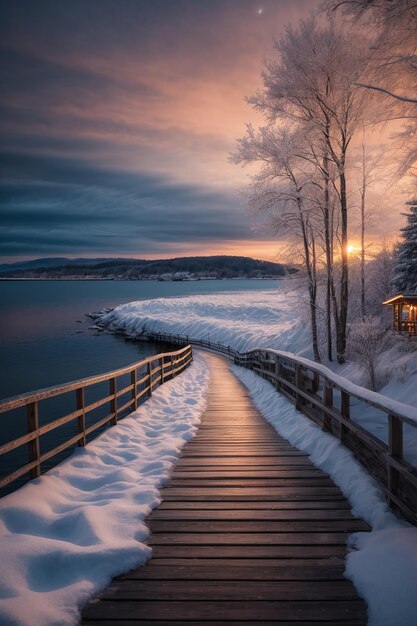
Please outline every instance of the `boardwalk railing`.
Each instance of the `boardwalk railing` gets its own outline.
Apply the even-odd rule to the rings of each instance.
[[[192,362],[192,347],[188,345],[176,351],[162,353],[145,359],[123,368],[99,375],[13,397],[0,402],[0,413],[9,413],[7,419],[13,419],[13,411],[23,408],[26,412],[26,433],[0,445],[0,457],[27,445],[26,462],[10,473],[0,478],[0,488],[4,487],[26,474],[31,478],[38,478],[43,470],[42,465],[68,448],[76,445],[86,446],[87,437],[101,428],[115,425],[121,416],[137,408],[139,400],[145,396],[151,396],[153,389],[181,373]],[[40,403],[72,393],[74,410],[51,421],[47,421],[40,426]],[[75,422],[76,433],[59,445],[42,452],[42,437],[63,426]],[[107,405],[109,409],[105,416],[92,423],[89,417],[97,409]],[[93,402],[86,402],[86,392],[95,386],[96,397]],[[108,382],[108,387],[97,389],[97,385]]]
[[[227,346],[204,340],[158,333],[151,338],[176,343],[186,342],[228,356],[236,364],[250,369],[274,385],[277,390],[287,396],[306,416],[319,425],[322,429],[338,438],[354,455],[383,488],[389,505],[417,526],[417,469],[406,460],[404,446],[404,430],[417,429],[417,412],[414,408],[358,386],[335,374],[326,367],[290,353],[273,350],[252,350],[242,354]],[[377,412],[382,426],[386,426],[385,441],[374,435],[356,421],[355,416],[362,416],[370,411]]]

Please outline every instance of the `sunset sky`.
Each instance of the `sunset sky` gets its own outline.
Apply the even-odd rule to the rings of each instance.
[[[1,256],[4,261],[47,256],[130,256],[153,258],[200,254],[239,254],[272,260],[280,246],[268,233],[253,227],[252,218],[245,213],[244,200],[235,192],[248,183],[248,172],[228,163],[228,155],[248,121],[261,123],[244,99],[261,86],[262,59],[271,54],[273,36],[281,32],[285,24],[305,14],[319,4],[316,0],[136,0],[1,1],[1,135]],[[395,230],[395,220],[383,228]]]

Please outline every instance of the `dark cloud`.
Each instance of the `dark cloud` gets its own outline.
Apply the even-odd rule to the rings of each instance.
[[[2,254],[25,254],[37,247],[55,254],[63,247],[74,254],[81,250],[124,250],[126,254],[136,253],[138,249],[150,253],[156,248],[161,250],[164,242],[207,242],[220,239],[237,240],[247,237],[250,222],[243,217],[235,194],[209,191],[202,187],[172,184],[162,178],[95,168],[72,160],[9,154],[2,153],[0,157],[0,167],[8,176],[0,185],[1,219],[3,226],[0,248]]]
[[[0,254],[6,257],[32,255],[93,253],[150,255],[191,251],[208,252],[223,242],[262,241],[262,236],[254,232],[234,190],[246,180],[239,170],[226,162],[235,137],[244,133],[244,122],[251,118],[243,99],[257,87],[262,56],[271,48],[272,36],[285,20],[317,4],[318,0],[299,0],[296,9],[290,0],[264,0],[265,19],[257,19],[258,0],[73,0],[69,3],[52,0],[0,0],[0,81],[3,87],[0,99],[0,125],[2,152],[0,156],[0,218],[2,223]]]

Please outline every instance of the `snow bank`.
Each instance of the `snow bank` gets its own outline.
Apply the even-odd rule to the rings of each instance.
[[[283,396],[277,393],[272,385],[250,371],[233,366],[232,370],[248,389],[256,406],[277,431],[297,448],[309,454],[313,463],[329,474],[352,504],[354,514],[366,520],[374,529],[369,533],[356,533],[351,536],[351,551],[347,557],[345,574],[353,583],[358,592],[367,601],[369,614],[368,626],[412,626],[416,625],[417,605],[417,529],[397,519],[388,508],[382,490],[354,458],[352,453],[341,445],[337,439],[325,433],[313,422],[304,416]]]
[[[197,295],[174,298],[163,298],[133,302],[119,306],[109,313],[100,316],[98,323],[112,330],[123,333],[130,337],[138,337],[145,332],[163,332],[196,338],[208,339],[213,342],[218,342],[242,352],[255,348],[272,348],[310,355],[308,350],[310,333],[308,325],[300,323],[299,314],[299,295],[293,291],[285,291],[282,286],[280,289]]]
[[[165,483],[182,446],[193,436],[205,408],[208,374],[203,358],[197,355],[192,365],[181,376],[157,389],[149,400],[135,412],[45,475],[2,499],[0,506],[0,550],[3,565],[0,574],[0,623],[4,626],[64,626],[76,624],[79,618],[78,608],[99,590],[107,585],[112,577],[143,563],[149,558],[151,551],[144,543],[149,533],[143,519],[160,503],[158,488]]]
[[[272,385],[253,372],[233,365],[232,370],[248,389],[255,404],[265,418],[272,424],[279,434],[285,438],[298,449],[308,454],[315,465],[331,475],[332,479],[341,489],[352,505],[354,514],[364,519],[375,528],[384,528],[388,525],[399,524],[398,520],[391,512],[385,500],[383,493],[376,482],[355,459],[352,453],[346,448],[333,436],[322,431],[316,424],[294,408],[293,404],[281,394],[277,393]]]

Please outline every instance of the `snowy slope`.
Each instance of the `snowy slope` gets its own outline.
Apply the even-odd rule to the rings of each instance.
[[[174,298],[163,298],[134,302],[122,305],[100,318],[99,323],[111,329],[133,337],[138,336],[145,331],[174,333],[195,338],[202,338],[228,345],[242,352],[253,348],[266,347],[290,351],[309,356],[309,328],[307,323],[300,322],[298,293],[281,288],[276,290],[266,290],[198,295]]]
[[[78,608],[91,596],[109,583],[112,577],[144,562],[149,558],[151,550],[144,544],[149,532],[143,520],[160,501],[158,488],[165,483],[182,446],[194,435],[206,403],[208,372],[202,357],[197,356],[193,364],[181,376],[157,389],[149,400],[136,411],[45,475],[2,499],[0,503],[0,552],[3,564],[8,564],[0,569],[0,625],[5,626],[66,626],[78,623]]]

